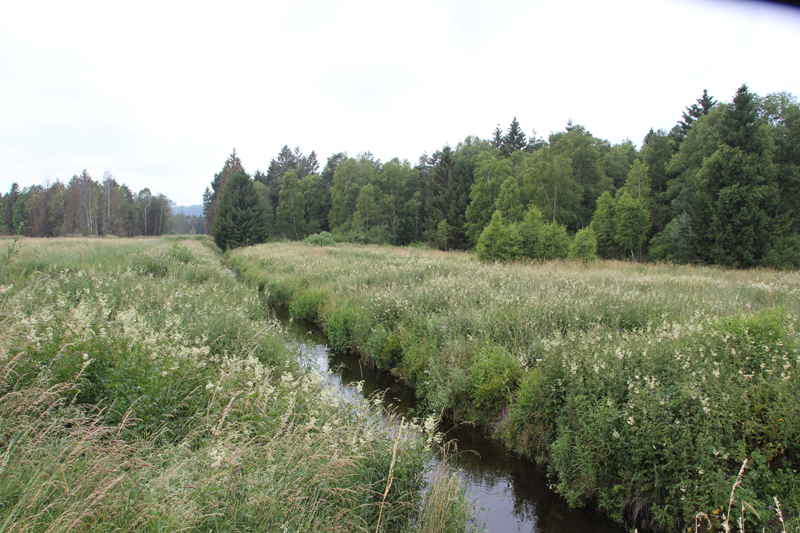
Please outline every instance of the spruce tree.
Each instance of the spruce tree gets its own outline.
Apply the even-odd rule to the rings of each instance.
[[[205,223],[205,232],[210,235],[213,231],[213,225],[217,206],[219,202],[225,186],[228,180],[233,174],[239,170],[244,169],[234,147],[232,153],[226,161],[221,171],[214,176],[211,185],[211,190],[207,188],[203,198],[203,212]]]
[[[707,262],[742,268],[755,266],[763,257],[776,229],[768,213],[776,198],[775,178],[776,168],[772,161],[772,145],[767,126],[760,121],[754,95],[750,93],[746,85],[741,85],[733,100],[733,105],[726,109],[718,128],[723,142],[710,157],[705,158],[697,175],[698,188],[691,218],[693,231],[696,235],[696,252]]]
[[[253,182],[243,169],[239,168],[228,179],[216,209],[212,230],[212,234],[216,244],[223,250],[265,242],[271,231],[271,210],[267,202],[257,191]]]
[[[523,150],[527,144],[526,135],[521,129],[516,117],[514,117],[505,136],[502,138],[503,153],[507,156],[518,150]]]

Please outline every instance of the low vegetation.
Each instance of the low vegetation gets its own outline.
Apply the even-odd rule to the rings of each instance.
[[[422,427],[405,421],[391,422],[375,401],[344,402],[323,384],[321,375],[298,367],[294,351],[278,323],[270,319],[258,294],[240,283],[221,265],[210,241],[150,239],[51,240],[7,241],[0,267],[0,531],[464,531],[472,512],[459,483],[446,468],[426,475],[431,422]]]
[[[789,531],[797,531],[800,506],[800,410],[798,406],[800,275],[767,270],[733,271],[715,268],[611,262],[483,263],[464,253],[345,245],[314,247],[298,244],[263,244],[229,253],[227,261],[242,277],[260,289],[272,305],[285,308],[297,320],[314,320],[323,325],[335,350],[355,350],[366,360],[412,384],[429,408],[457,420],[471,420],[490,426],[509,448],[548,466],[555,487],[573,505],[590,503],[619,520],[629,519],[663,531],[693,529],[698,513],[706,513],[702,525],[716,530],[741,519],[754,528],[780,528],[774,497],[780,501]],[[736,504],[728,510],[733,485],[745,460],[750,462],[736,490]]]

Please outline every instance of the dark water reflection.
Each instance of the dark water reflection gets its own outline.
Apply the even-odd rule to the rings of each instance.
[[[448,440],[455,439],[458,452],[453,459],[462,480],[466,483],[468,492],[484,510],[481,516],[489,532],[560,533],[625,533],[627,529],[588,509],[570,509],[564,500],[548,488],[547,476],[533,462],[518,458],[506,452],[500,444],[488,437],[483,430],[466,424],[455,427],[442,426]],[[321,332],[305,324],[291,323],[287,317],[278,315],[282,322],[297,339],[311,348],[303,351],[306,362],[323,370],[332,369],[329,382],[347,398],[357,394],[354,389],[345,385],[363,380],[363,395],[368,396],[377,391],[384,393],[385,406],[394,406],[399,413],[409,416],[426,414],[417,411],[418,406],[414,391],[386,373],[361,365],[356,357],[326,350],[327,340]]]

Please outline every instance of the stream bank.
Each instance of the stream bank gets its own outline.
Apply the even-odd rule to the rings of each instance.
[[[534,462],[516,457],[506,451],[500,443],[490,438],[483,428],[463,424],[458,426],[442,425],[446,440],[455,440],[458,452],[451,459],[470,495],[475,499],[478,508],[484,508],[481,518],[489,532],[552,533],[624,533],[627,529],[588,508],[570,508],[564,500],[549,488],[547,476]],[[329,341],[317,325],[289,320],[288,314],[278,312],[277,317],[290,334],[299,342],[313,347],[307,355],[310,362],[323,371],[330,370],[329,376],[330,384],[345,395],[357,394],[356,389],[345,385],[355,382],[364,382],[360,395],[369,396],[376,392],[383,393],[384,405],[406,416],[424,415],[412,388],[399,381],[390,374],[361,363],[356,355],[334,352],[328,348]]]

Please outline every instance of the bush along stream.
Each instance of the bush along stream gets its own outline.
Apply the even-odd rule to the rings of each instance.
[[[324,330],[334,351],[357,354],[363,364],[387,371],[413,387],[424,408],[455,422],[471,421],[487,427],[510,451],[533,460],[548,472],[551,485],[573,506],[591,505],[616,520],[659,531],[740,529],[797,531],[800,502],[800,407],[798,401],[800,274],[765,271],[729,271],[705,267],[648,266],[622,262],[511,264],[480,264],[469,254],[354,246],[319,247],[282,243],[254,246],[227,254],[227,262],[240,276],[262,292],[270,305],[287,311],[294,321],[311,321]]]

